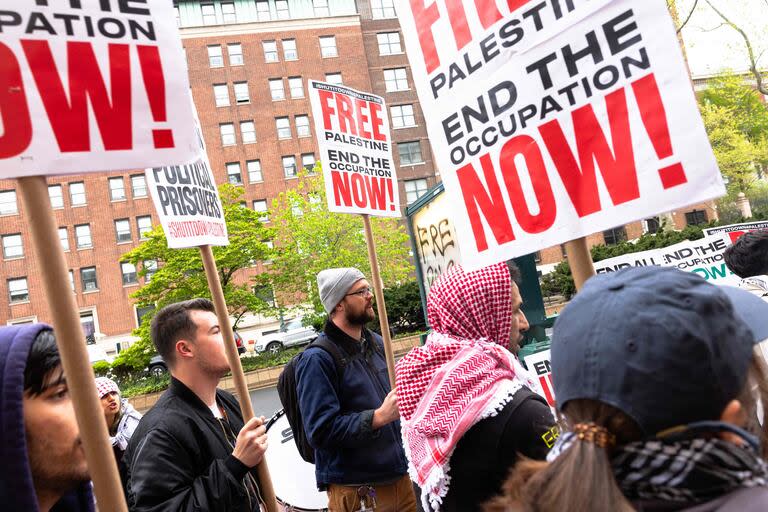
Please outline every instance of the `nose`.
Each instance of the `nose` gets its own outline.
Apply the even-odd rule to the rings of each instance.
[[[529,328],[529,324],[525,315],[522,309],[519,313],[520,317],[519,322],[519,331],[522,332],[526,332]]]

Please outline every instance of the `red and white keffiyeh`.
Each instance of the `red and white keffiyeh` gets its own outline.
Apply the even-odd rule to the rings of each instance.
[[[507,264],[501,263],[466,273],[459,265],[444,274],[431,286],[427,301],[428,319],[433,331],[428,337],[424,346],[415,348],[396,364],[396,382],[403,440],[411,478],[422,488],[422,500],[425,510],[439,510],[450,483],[450,458],[459,440],[478,421],[497,414],[523,385],[533,387],[533,382],[515,357],[505,347],[509,345],[512,320],[512,281]]]

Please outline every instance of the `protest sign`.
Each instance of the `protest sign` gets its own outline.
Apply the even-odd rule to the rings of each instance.
[[[724,233],[728,233],[729,237],[731,243],[735,242],[741,235],[747,232],[758,230],[768,229],[768,221],[759,221],[755,222],[735,224],[710,228],[706,228],[702,231],[708,236]]]
[[[421,101],[434,154],[454,210],[455,223],[465,266],[474,268],[524,254],[665,211],[722,195],[725,191],[698,110],[673,23],[664,1],[592,0],[537,2],[514,0],[501,4],[464,0],[397,0],[397,7],[416,88]]]
[[[0,123],[5,129],[0,139],[0,178],[126,169],[191,162],[196,155],[189,87],[181,45],[171,3],[165,0],[38,0],[34,2],[5,2],[0,13]]]
[[[723,260],[723,252],[731,243],[727,232],[694,241],[686,241],[664,248],[627,254],[604,260],[594,263],[597,274],[617,271],[625,268],[654,265],[659,266],[673,266],[681,270],[696,273],[713,284],[737,286],[740,279],[728,269]]]
[[[555,407],[555,400],[551,372],[551,355],[550,348],[530,355],[525,357],[524,361],[527,368],[535,377],[536,382],[538,383],[541,389],[535,391],[545,397],[550,407]]]
[[[315,130],[323,168],[329,211],[344,213],[357,213],[400,218],[399,193],[395,168],[392,156],[389,123],[386,106],[382,97],[345,87],[309,80],[309,94],[315,125]]]

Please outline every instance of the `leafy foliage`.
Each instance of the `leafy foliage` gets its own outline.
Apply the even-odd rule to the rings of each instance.
[[[253,285],[260,282],[258,277],[249,279],[247,273],[257,262],[269,259],[271,251],[264,242],[272,237],[272,230],[264,227],[259,220],[260,214],[241,205],[242,188],[224,184],[219,187],[229,239],[229,245],[212,248],[230,316],[235,317],[234,328],[245,313],[260,313],[270,311],[270,306],[251,291]],[[198,248],[184,249],[169,249],[162,227],[158,225],[146,235],[147,239],[144,243],[123,255],[121,261],[133,263],[139,269],[138,276],[146,276],[148,268],[143,263],[148,260],[157,260],[157,271],[151,276],[151,280],[131,295],[139,307],[154,305],[158,309],[172,303],[199,297],[211,298],[200,254]],[[150,340],[149,325],[154,311],[144,316],[140,326],[132,333],[140,339],[118,356],[113,364],[113,369],[119,374],[144,368],[155,351]]]
[[[400,285],[388,288],[384,290],[384,294],[387,310],[387,314],[390,326],[395,334],[422,330],[426,329],[426,325],[418,282],[414,281],[409,281]]]

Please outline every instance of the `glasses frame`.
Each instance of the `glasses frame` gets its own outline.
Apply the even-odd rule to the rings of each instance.
[[[345,297],[354,295],[362,297],[373,296],[373,289],[369,286],[358,290],[358,291],[345,294]]]

